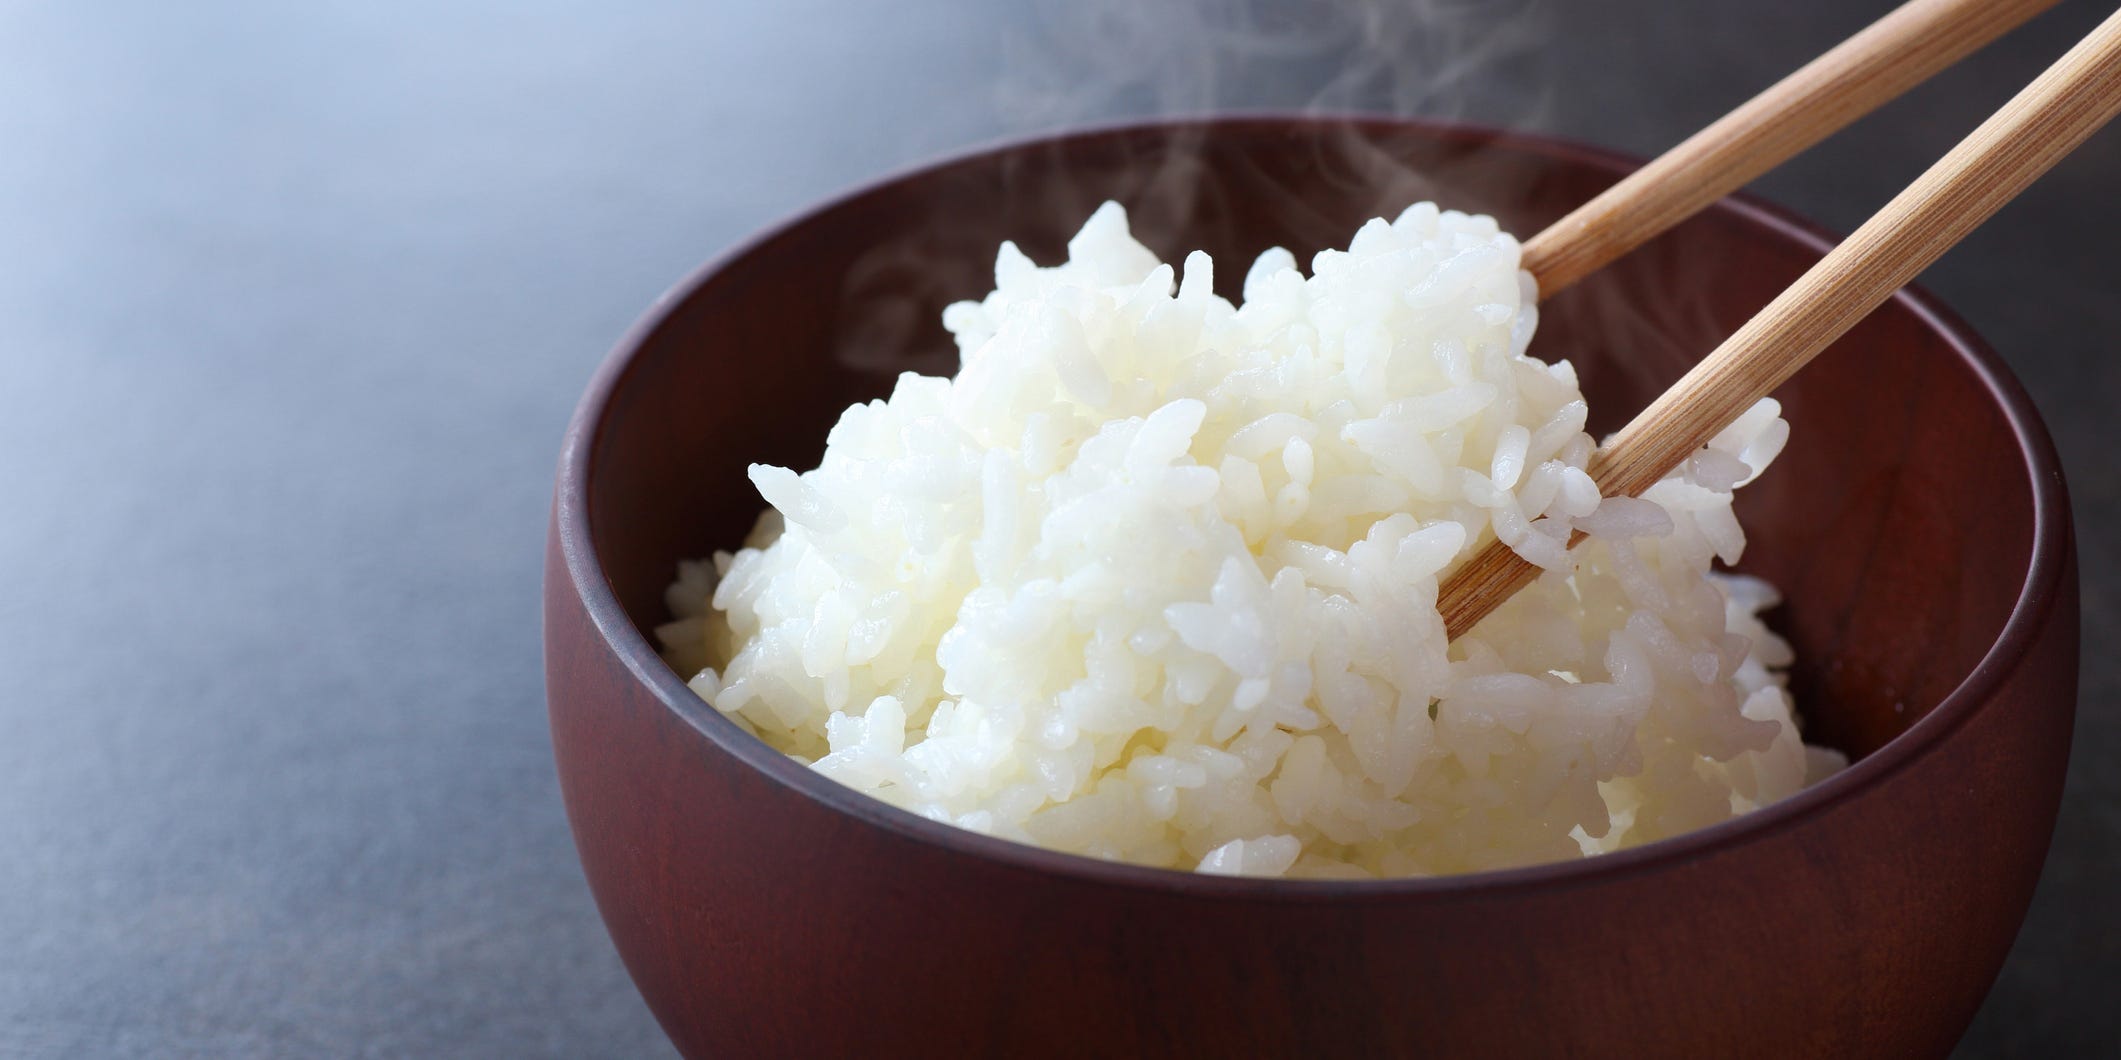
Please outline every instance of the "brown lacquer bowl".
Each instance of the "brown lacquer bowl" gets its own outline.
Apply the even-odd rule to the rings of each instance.
[[[1398,120],[1246,118],[1155,124],[1034,140],[923,168],[819,207],[705,266],[657,304],[598,371],[565,439],[548,557],[544,632],[552,728],[569,817],[601,913],[638,987],[679,1048],[694,1057],[1566,1056],[1904,1056],[1945,1054],[1981,1003],[2019,926],[2052,834],[2076,702],[2078,603],[2068,504],[2052,445],[2025,394],[1982,340],[1925,294],[1903,291],[1781,391],[1793,439],[1774,469],[1740,496],[1752,543],[1743,567],[1776,581],[1790,601],[1770,617],[1800,652],[1792,687],[1814,738],[1850,752],[1852,768],[1783,803],[1696,833],[1591,860],[1456,877],[1349,883],[1215,878],[1080,859],[954,830],[847,791],[756,742],[688,691],[651,645],[676,562],[738,544],[762,504],[743,472],[750,461],[813,467],[829,426],[847,403],[884,396],[898,371],[951,372],[956,355],[937,319],[945,303],[988,291],[996,245],[1008,237],[1048,264],[1099,200],[1121,199],[1145,242],[1168,258],[1207,248],[1230,296],[1257,251],[1284,244],[1303,258],[1419,198],[1498,215],[1511,231],[1530,234],[1635,167],[1635,160],[1541,138]],[[1549,303],[1535,351],[1576,360],[1601,432],[1616,426],[1821,256],[1830,241],[1810,225],[1743,197],[1719,205]]]

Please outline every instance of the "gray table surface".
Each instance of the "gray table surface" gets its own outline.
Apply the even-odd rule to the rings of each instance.
[[[1652,154],[1883,11],[1885,0],[1229,4],[901,2],[315,3],[20,1],[0,4],[0,1056],[658,1056],[671,1052],[613,953],[582,882],[556,788],[542,701],[537,602],[549,477],[565,417],[604,350],[665,285],[745,233],[863,178],[1003,134],[1136,113],[1318,103],[1470,117]],[[2076,749],[2052,854],[2021,938],[1960,1055],[2121,1055],[2121,773],[2108,766],[2121,751],[2121,535],[2121,475],[2102,445],[2120,392],[2121,130],[2108,130],[1940,264],[1926,281],[1995,343],[2032,392],[2061,446],[2079,518],[2087,644]],[[1768,196],[1847,231],[2111,7],[2076,1],[1761,182]]]

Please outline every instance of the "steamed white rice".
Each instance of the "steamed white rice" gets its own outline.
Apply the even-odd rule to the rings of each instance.
[[[682,566],[660,639],[695,691],[749,731],[835,780],[937,821],[1080,854],[1205,872],[1300,877],[1442,874],[1569,858],[1640,844],[1748,812],[1840,767],[1839,755],[1802,744],[1781,673],[1791,652],[1756,616],[1777,598],[1765,582],[1710,571],[1744,550],[1731,493],[1768,466],[1788,434],[1769,399],[1641,499],[1601,498],[1583,469],[1593,447],[1573,367],[1527,355],[1538,313],[1516,241],[1490,220],[1419,204],[1313,259],[1308,278],[1288,251],[1268,250],[1249,269],[1240,306],[1213,294],[1209,257],[1194,252],[1177,273],[1131,237],[1122,208],[1109,203],[1089,218],[1060,266],[1042,269],[1004,243],[989,296],[945,311],[963,358],[956,379],[903,375],[890,398],[845,410],[818,469],[750,468],[768,509],[741,551]],[[1453,645],[1434,607],[1439,577],[1495,536],[1548,573]],[[1573,527],[1592,536],[1572,554],[1563,547]]]

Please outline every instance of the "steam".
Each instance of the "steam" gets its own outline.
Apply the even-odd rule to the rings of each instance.
[[[1012,139],[1143,119],[1251,112],[1299,113],[1331,119],[1352,114],[1476,122],[1506,128],[1537,128],[1548,110],[1547,19],[1541,0],[1030,0],[1002,41],[988,124]],[[1003,172],[1005,219],[976,218],[926,199],[921,222],[906,219],[846,267],[833,327],[838,362],[882,382],[901,369],[949,375],[957,361],[936,320],[943,304],[987,291],[997,245],[1011,238],[1041,263],[1053,264],[1065,240],[1106,197],[1125,201],[1138,238],[1171,262],[1193,249],[1211,249],[1228,264],[1217,272],[1221,292],[1232,297],[1252,257],[1272,244],[1287,246],[1303,258],[1326,246],[1343,245],[1364,218],[1395,214],[1422,198],[1469,211],[1492,212],[1525,191],[1485,181],[1478,201],[1467,200],[1450,170],[1471,160],[1430,158],[1418,165],[1353,122],[1327,123],[1295,174],[1285,159],[1256,164],[1223,153],[1210,165],[1199,127],[1181,127],[1128,161],[1124,186],[1099,178],[1059,149],[1019,160],[1021,172]],[[1274,233],[1270,241],[1230,231],[1229,188],[1242,185],[1271,215],[1248,214],[1245,224]]]
[[[1253,110],[1341,113],[1355,111],[1440,119],[1474,119],[1518,128],[1539,123],[1548,99],[1539,46],[1550,34],[1539,0],[1061,0],[1034,0],[1023,27],[1004,41],[1005,74],[995,90],[996,115],[1005,129],[1027,132],[1121,119]]]
[[[1034,0],[1017,32],[1003,41],[1004,71],[992,94],[999,124],[1017,134],[1032,134],[1145,118],[1180,118],[1250,112],[1298,113],[1331,121],[1350,115],[1470,121],[1506,128],[1538,127],[1548,108],[1549,19],[1539,0]],[[1329,127],[1300,181],[1253,166],[1243,173],[1202,171],[1200,144],[1185,139],[1159,147],[1150,179],[1127,199],[1139,236],[1170,261],[1215,242],[1214,211],[1199,201],[1236,178],[1288,185],[1282,228],[1299,254],[1345,242],[1362,218],[1393,215],[1420,198],[1471,211],[1491,208],[1444,191],[1449,163],[1416,165],[1352,123]],[[1307,200],[1325,196],[1355,197],[1367,211],[1352,224]],[[1098,201],[1064,193],[1045,206],[1066,211],[1071,231]],[[1267,247],[1243,246],[1237,266]],[[1488,188],[1504,200],[1521,188]]]

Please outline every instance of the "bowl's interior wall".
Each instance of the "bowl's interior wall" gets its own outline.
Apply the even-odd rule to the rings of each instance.
[[[1481,136],[1388,125],[1256,122],[1101,133],[980,156],[849,199],[741,254],[671,312],[618,383],[593,452],[589,502],[593,543],[622,605],[644,635],[668,618],[661,596],[678,560],[736,546],[762,505],[744,474],[749,462],[814,467],[827,430],[847,403],[885,396],[899,371],[953,372],[957,356],[937,318],[946,303],[986,293],[997,244],[1011,238],[1042,264],[1060,259],[1067,238],[1101,200],[1126,203],[1139,238],[1171,261],[1198,247],[1216,256],[1218,289],[1233,299],[1253,256],[1275,244],[1308,255],[1345,242],[1361,222],[1421,199],[1497,215],[1509,230],[1528,235],[1611,182],[1617,173],[1602,163]],[[1814,738],[1862,755],[1898,733],[1955,687],[1988,649],[2018,593],[2030,560],[2032,507],[2026,465],[2001,411],[1947,337],[1898,301],[1879,311],[1779,393],[1794,431],[1775,470],[1742,492],[1740,508],[1753,541],[1741,567],[1775,581],[1791,602],[1770,618],[1800,652],[1792,682]],[[1601,432],[1616,427],[1817,259],[1815,250],[1733,210],[1700,216],[1545,305],[1535,354],[1577,362]]]

